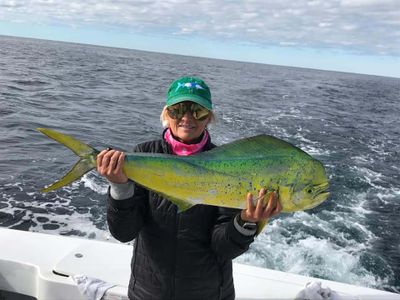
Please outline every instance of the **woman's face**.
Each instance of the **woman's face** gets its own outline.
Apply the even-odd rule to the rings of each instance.
[[[210,116],[208,116],[202,120],[197,120],[193,117],[192,113],[188,110],[180,119],[175,119],[170,117],[168,113],[166,115],[169,123],[169,127],[171,131],[175,138],[184,143],[189,144],[194,143],[201,135],[205,129],[210,120]]]

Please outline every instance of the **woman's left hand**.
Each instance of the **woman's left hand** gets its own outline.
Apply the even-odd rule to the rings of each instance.
[[[268,194],[268,199],[266,205],[264,205],[264,198],[266,195],[267,190],[263,188],[259,191],[258,200],[255,206],[253,200],[253,195],[250,193],[247,194],[247,205],[246,209],[242,210],[241,214],[241,218],[243,221],[254,222],[258,222],[267,220],[267,219],[280,213],[282,209],[279,199],[279,195],[274,191]]]

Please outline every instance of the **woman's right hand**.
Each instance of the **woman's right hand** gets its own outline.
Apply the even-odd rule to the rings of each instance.
[[[99,174],[107,178],[107,180],[113,183],[124,183],[128,182],[128,178],[123,172],[122,168],[124,163],[125,153],[120,151],[107,149],[100,152],[97,156],[97,170]]]

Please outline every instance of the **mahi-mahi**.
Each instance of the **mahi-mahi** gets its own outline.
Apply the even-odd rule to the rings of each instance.
[[[264,135],[260,135],[242,139],[215,148],[209,151],[190,156],[179,156],[166,154],[148,153],[126,153],[123,171],[130,180],[164,196],[178,206],[178,211],[181,212],[195,205],[202,204],[242,209],[246,207],[246,196],[248,192],[257,193],[262,188],[278,193],[283,212],[291,212],[313,208],[327,199],[329,183],[323,164],[292,144],[272,136]],[[72,137],[50,129],[38,128],[39,131],[69,148],[81,158],[70,171],[58,181],[43,189],[42,192],[48,192],[64,186],[78,179],[86,173],[96,167],[96,158],[99,151],[83,143]]]

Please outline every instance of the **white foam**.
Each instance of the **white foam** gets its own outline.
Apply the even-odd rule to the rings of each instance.
[[[86,187],[101,195],[106,195],[108,190],[108,186],[109,186],[105,179],[104,179],[98,175],[97,176],[95,172],[91,172],[86,174],[81,178],[80,182],[83,182],[85,187]]]
[[[4,184],[4,187],[15,187],[19,189],[19,191],[23,191],[23,188],[21,183],[19,182],[16,182],[12,183]]]
[[[390,166],[390,167],[396,170],[400,171],[400,166],[394,165]]]
[[[348,283],[374,287],[380,286],[389,280],[385,278],[377,278],[375,274],[365,269],[360,261],[362,254],[369,249],[371,242],[376,238],[363,223],[363,219],[360,220],[358,216],[351,213],[324,211],[323,213],[329,217],[325,220],[317,216],[303,212],[298,212],[284,218],[279,218],[270,223],[251,246],[249,251],[235,260],[242,263],[310,276],[314,276]],[[345,226],[351,230],[355,230],[361,235],[356,241],[349,235],[341,231],[338,224]]]
[[[291,136],[286,129],[271,122],[270,121],[272,120],[268,119],[263,119],[265,120],[261,120],[261,124],[263,128],[264,127],[268,129],[268,134],[272,135],[273,136],[279,137],[283,139],[287,139],[287,138],[291,137]]]
[[[358,173],[362,180],[363,180],[371,186],[377,189],[386,189],[377,183],[383,183],[386,178],[384,175],[378,172],[366,167],[358,166],[353,166],[349,168],[357,173]]]
[[[103,188],[102,183],[94,182],[96,179],[94,175],[88,174],[82,180],[62,188],[58,191],[47,194],[45,199],[42,193],[35,191],[25,192],[26,196],[22,201],[20,194],[17,200],[14,195],[15,191],[23,191],[26,185],[22,182],[9,183],[4,186],[12,187],[14,191],[10,191],[9,194],[2,193],[2,197],[7,205],[0,210],[4,213],[19,217],[19,221],[13,222],[9,226],[17,227],[31,220],[36,224],[31,226],[28,230],[56,234],[67,234],[74,231],[76,235],[103,240],[113,240],[107,230],[98,229],[94,224],[95,220],[90,212],[86,213],[77,212],[75,207],[71,205],[71,201],[77,193],[79,193],[83,183],[88,182],[93,184],[93,189],[97,192],[101,192],[106,193],[106,187]],[[12,201],[23,204],[22,206],[18,205],[10,205]],[[106,220],[102,220],[100,223],[104,224]],[[41,210],[46,211],[41,214]],[[97,201],[89,198],[88,200]],[[105,218],[105,214],[101,216]]]
[[[308,139],[301,133],[306,132],[304,133],[310,132],[310,131],[301,127],[297,127],[297,132],[294,136],[290,136],[285,130],[283,136],[287,138],[292,137],[293,137],[300,142],[298,146],[304,151],[311,155],[325,155],[327,156],[332,154],[332,151],[327,149],[323,149],[323,148],[319,142]]]
[[[392,187],[393,188],[387,189],[382,189],[379,193],[378,191],[376,195],[384,204],[388,204],[391,203],[398,198],[399,195],[400,197],[400,189]]]
[[[9,182],[15,181],[14,180],[15,176],[11,175],[0,174],[0,181]]]
[[[398,196],[399,194],[400,196],[400,188],[396,188],[392,187],[391,189],[390,187],[390,190],[393,194]]]
[[[358,164],[370,164],[374,161],[371,157],[367,155],[368,156],[364,155],[358,155],[360,156],[355,156],[351,157],[351,161],[352,161]]]
[[[384,150],[386,145],[384,141],[371,140],[370,142],[371,143],[367,145],[370,150],[374,152],[383,157],[392,154],[389,152]]]
[[[305,144],[301,144],[300,147],[302,150],[309,154],[313,156],[328,156],[332,154],[333,153],[332,151],[327,149],[323,149],[319,147],[316,147],[311,145]]]
[[[30,231],[51,233],[49,234],[64,235],[70,232],[79,232],[79,235],[100,240],[110,240],[111,238],[110,233],[104,230],[100,229],[93,225],[93,221],[90,219],[91,215],[89,214],[81,214],[74,212],[70,215],[60,215],[52,213],[39,214],[35,214],[34,219],[38,226],[30,228]],[[45,228],[43,227],[50,224],[58,225],[60,227],[53,229]],[[38,222],[37,219],[41,217],[49,219],[49,222],[43,223]]]
[[[372,211],[365,208],[367,206],[368,202],[368,201],[366,198],[367,193],[360,193],[355,196],[356,200],[356,202],[351,206],[349,206],[350,209],[356,213],[359,217],[363,218],[367,216],[369,214],[373,213]]]

